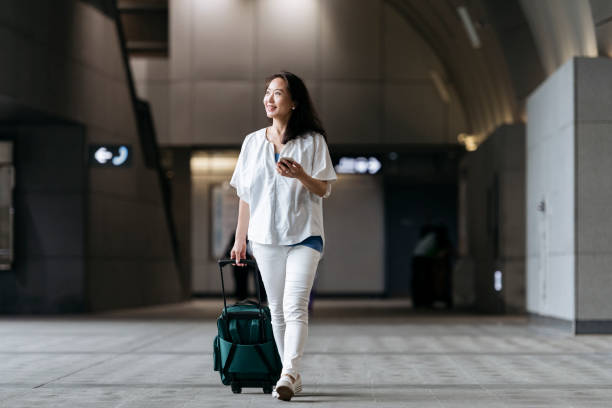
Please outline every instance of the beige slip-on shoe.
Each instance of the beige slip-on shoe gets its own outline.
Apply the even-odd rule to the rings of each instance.
[[[288,374],[284,374],[279,380],[276,385],[276,387],[272,394],[274,397],[284,401],[290,401],[293,396],[298,393],[302,391],[302,384],[301,377],[299,374],[293,383],[291,378]]]

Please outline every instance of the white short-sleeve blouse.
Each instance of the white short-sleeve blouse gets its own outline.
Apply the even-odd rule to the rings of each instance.
[[[248,233],[249,240],[262,244],[285,245],[296,244],[311,236],[319,235],[325,241],[323,224],[322,197],[312,193],[297,179],[285,177],[277,173],[273,144],[267,140],[265,127],[246,136],[230,183],[237,191],[238,197],[249,204],[250,214]],[[329,181],[326,197],[331,193],[331,183],[337,179],[326,142],[323,136],[317,133],[311,133],[292,140],[285,144],[280,152],[280,158],[287,157],[299,163],[307,174],[316,179]]]

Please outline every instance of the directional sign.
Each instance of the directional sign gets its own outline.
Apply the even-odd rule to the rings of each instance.
[[[89,162],[91,167],[130,167],[132,162],[132,149],[130,145],[89,145]]]
[[[336,172],[342,174],[375,174],[381,169],[382,165],[378,159],[374,157],[364,158],[366,157],[359,157],[355,158],[349,157],[341,157],[338,164],[335,167]]]

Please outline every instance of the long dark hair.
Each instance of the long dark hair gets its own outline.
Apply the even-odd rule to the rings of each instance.
[[[317,114],[307,89],[303,81],[296,75],[290,72],[282,71],[266,78],[266,89],[275,78],[281,78],[285,80],[291,98],[295,103],[295,108],[292,112],[282,142],[284,145],[289,141],[304,135],[309,132],[316,132],[320,134],[327,140],[327,135]]]

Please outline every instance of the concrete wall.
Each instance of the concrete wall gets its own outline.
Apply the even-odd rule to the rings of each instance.
[[[528,195],[527,200],[528,228],[528,256],[529,310],[538,314],[573,321],[576,333],[611,331],[612,307],[609,301],[609,294],[612,283],[609,267],[612,256],[609,245],[612,228],[609,206],[612,185],[607,176],[611,170],[609,157],[612,152],[612,143],[609,137],[612,127],[612,86],[612,60],[576,58],[563,66],[540,87],[529,99],[528,146]],[[544,198],[546,205],[545,211],[538,211],[538,202]]]
[[[460,211],[465,217],[467,247],[462,255],[468,259],[473,268],[472,289],[475,309],[485,312],[497,312],[520,313],[526,310],[525,297],[525,128],[521,125],[499,127],[475,152],[469,153],[463,158],[461,165],[461,176],[466,186],[462,205],[466,206],[465,211]],[[502,272],[502,290],[498,293],[494,288],[494,273],[497,269]],[[467,298],[472,298],[467,294],[462,294]]]
[[[16,173],[14,197],[15,218],[14,231],[14,250],[16,257],[12,270],[0,272],[0,311],[7,313],[75,312],[83,310],[87,301],[85,290],[86,278],[84,273],[86,265],[86,227],[87,169],[84,154],[85,132],[83,127],[72,125],[39,126],[31,125],[0,127],[0,135],[4,139],[13,141],[14,147],[13,163]]]
[[[126,75],[114,22],[92,6],[74,1],[37,2],[35,6],[16,0],[0,3],[0,59],[10,62],[0,66],[0,95],[6,99],[53,117],[80,123],[86,128],[86,143],[129,143],[134,148],[133,166],[128,170],[93,168],[88,170],[87,225],[85,240],[87,244],[87,297],[90,310],[97,310],[177,300],[180,290],[171,250],[168,229],[164,215],[157,176],[154,170],[144,167]]]
[[[574,198],[575,188],[575,126],[574,61],[570,60],[544,82],[530,97],[527,104],[528,113],[527,132],[527,197],[526,201],[527,217],[527,308],[532,313],[569,320],[573,320],[575,316],[575,206]],[[545,202],[545,211],[539,211],[538,206]]]
[[[327,1],[309,0],[286,2],[278,0],[243,1],[237,0],[171,0],[170,5],[170,57],[166,83],[160,79],[166,75],[166,67],[157,60],[133,60],[140,93],[149,99],[158,118],[160,142],[165,145],[239,145],[245,135],[267,123],[261,102],[265,77],[282,69],[293,71],[305,80],[330,135],[330,144],[391,143],[457,143],[457,135],[466,130],[463,110],[439,60],[415,31],[383,0],[362,0],[357,8],[352,0]],[[442,78],[450,95],[449,104],[442,100],[431,78],[432,69]]]
[[[601,321],[610,330],[610,321],[612,321],[612,303],[610,299],[612,284],[612,215],[610,204],[612,197],[612,180],[609,176],[612,171],[612,94],[612,60],[604,58],[592,59],[579,58],[574,60],[575,80],[575,215],[576,227],[575,231],[576,271],[576,308],[577,330],[591,330],[591,325]]]
[[[170,97],[169,66],[169,60],[165,58],[130,57],[130,64],[135,84],[138,97],[149,102],[151,107],[156,134],[159,141],[165,141],[170,139],[170,119],[169,115]]]
[[[382,176],[358,175],[339,175],[338,180],[333,186],[332,195],[324,201],[324,214],[326,241],[325,254],[320,262],[315,290],[320,294],[362,294],[381,295],[385,289],[385,242],[383,189]]]

